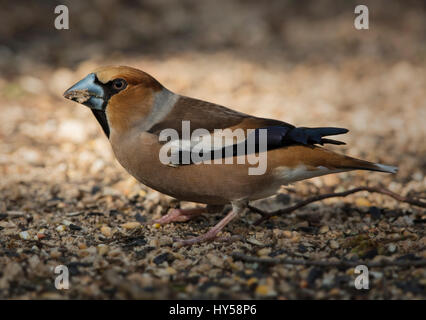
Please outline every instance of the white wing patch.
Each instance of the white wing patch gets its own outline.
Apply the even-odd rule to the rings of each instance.
[[[211,157],[215,151],[220,152],[220,155],[218,159],[218,163],[222,163],[222,153],[223,148],[229,147],[234,145],[238,145],[238,153],[244,155],[245,153],[245,146],[240,144],[246,140],[246,135],[243,129],[232,130],[230,129],[217,129],[211,133],[205,129],[195,129],[191,139],[177,139],[169,141],[166,145],[171,151],[171,159],[173,163],[179,163],[179,159],[180,153],[185,153],[194,154],[205,153],[210,156],[202,160],[214,160],[215,156]],[[232,161],[233,149],[229,148],[226,152],[229,152],[229,157],[226,161]],[[189,136],[190,132],[185,133],[185,126],[182,127],[183,136]]]

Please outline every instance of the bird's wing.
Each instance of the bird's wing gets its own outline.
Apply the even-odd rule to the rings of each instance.
[[[348,129],[328,127],[314,128],[296,127],[290,124],[277,120],[256,117],[241,113],[219,105],[187,97],[181,97],[163,120],[151,126],[149,132],[159,136],[161,142],[169,144],[174,164],[191,164],[193,161],[183,161],[183,159],[193,159],[188,154],[196,152],[203,159],[212,159],[241,155],[241,149],[244,154],[274,149],[296,144],[303,145],[309,145],[329,143],[334,144],[344,144],[344,142],[323,138],[325,136],[347,133]],[[169,136],[167,140],[163,134],[171,130],[178,134],[173,137]],[[185,125],[188,129],[185,135]],[[197,138],[190,136],[194,133]]]
[[[181,136],[182,121],[190,121],[191,131],[202,128],[212,132],[216,129],[224,129],[229,128],[233,129],[237,127],[244,129],[263,127],[263,126],[280,125],[292,127],[292,125],[276,120],[260,118],[254,117],[216,104],[184,96],[180,96],[174,106],[162,120],[154,124],[149,130],[149,132],[159,135],[162,130],[167,129],[175,129]]]

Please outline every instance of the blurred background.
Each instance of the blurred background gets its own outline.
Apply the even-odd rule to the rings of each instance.
[[[426,181],[426,1],[420,0],[398,1],[394,0],[362,1],[369,9],[369,30],[355,30],[354,25],[354,9],[359,1],[227,0],[208,1],[190,0],[158,0],[32,1],[2,1],[0,14],[0,111],[2,122],[0,129],[0,212],[15,211],[31,213],[38,227],[52,222],[49,214],[90,208],[101,211],[113,207],[134,216],[142,206],[147,213],[161,214],[171,201],[166,199],[163,209],[161,197],[137,183],[115,162],[107,140],[88,109],[64,99],[61,94],[75,82],[101,65],[118,64],[133,66],[148,72],[168,88],[178,93],[210,101],[262,117],[272,117],[300,126],[335,126],[349,128],[350,132],[342,138],[348,145],[332,149],[369,160],[399,166],[401,171],[396,175],[384,175],[361,172],[348,175],[328,176],[297,184],[296,191],[306,194],[321,187],[331,190],[357,185],[382,185],[402,194],[425,192]],[[55,30],[54,25],[54,9],[59,3],[69,7],[69,30]],[[23,222],[1,226],[2,237],[13,242],[18,231],[31,229]],[[19,292],[3,291],[3,296],[19,296]],[[368,198],[383,204],[383,198]],[[137,197],[135,201],[129,203],[129,196]]]

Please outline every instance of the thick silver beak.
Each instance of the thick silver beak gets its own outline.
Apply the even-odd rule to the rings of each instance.
[[[75,84],[67,90],[63,94],[65,98],[75,101],[95,110],[104,110],[104,91],[101,85],[97,83],[96,75],[93,73],[91,73]]]

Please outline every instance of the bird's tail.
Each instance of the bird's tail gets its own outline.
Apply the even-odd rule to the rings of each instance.
[[[289,132],[289,134],[294,141],[304,144],[320,144],[322,145],[326,143],[340,145],[345,143],[341,141],[324,138],[324,136],[338,135],[346,133],[350,130],[344,128],[328,127],[307,128],[305,127],[296,127]],[[331,166],[337,169],[350,170],[366,170],[390,173],[396,173],[399,169],[393,166],[375,163],[335,153],[327,150],[328,154],[325,158],[330,162]],[[319,156],[323,152],[315,153],[315,155]],[[318,148],[324,151],[326,149]]]
[[[397,167],[378,163],[375,163],[359,159],[337,153],[330,150],[325,149],[321,147],[315,147],[310,149],[304,148],[303,150],[303,154],[297,155],[306,160],[309,159],[306,163],[307,164],[314,167],[320,167],[322,166],[328,168],[332,171],[368,170],[389,173],[397,173],[398,169]]]
[[[341,169],[350,170],[365,170],[382,172],[389,173],[397,173],[398,169],[397,167],[378,163],[374,163],[367,161],[343,155],[339,155],[340,157],[337,167]]]
[[[374,163],[363,160],[347,157],[351,159],[349,159],[343,168],[355,170],[366,170],[382,172],[389,173],[397,173],[398,169],[398,167],[387,165],[382,164],[378,163]]]

